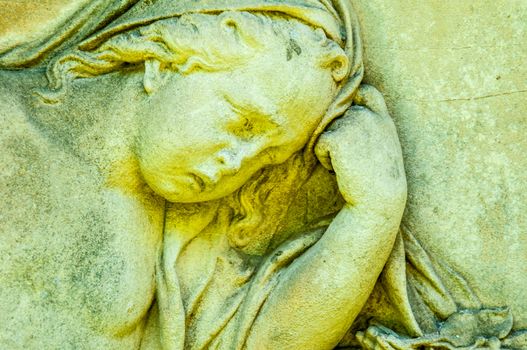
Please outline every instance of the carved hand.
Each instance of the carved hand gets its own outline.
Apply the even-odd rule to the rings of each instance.
[[[383,98],[379,91],[368,85],[361,85],[354,100],[354,104],[344,116],[334,121],[320,137],[315,149],[316,155],[326,168],[335,172],[340,190],[345,200],[350,204],[356,206],[365,206],[369,209],[379,209],[383,211],[394,208],[393,206],[404,206],[406,198],[406,183],[401,149],[394,124],[389,115]]]

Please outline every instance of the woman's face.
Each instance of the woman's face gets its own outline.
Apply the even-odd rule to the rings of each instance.
[[[258,55],[246,64],[231,71],[215,72],[200,71],[184,76],[171,73],[167,80],[148,100],[140,114],[140,125],[136,148],[141,168],[146,181],[158,194],[172,202],[198,202],[216,199],[226,196],[238,189],[259,170],[269,165],[282,163],[305,145],[334,97],[335,85],[329,70],[314,65],[315,59],[306,53],[288,59],[285,51],[276,50]]]

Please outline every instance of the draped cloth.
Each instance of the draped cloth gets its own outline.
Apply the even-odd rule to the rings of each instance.
[[[114,35],[162,19],[170,18],[192,13],[215,13],[225,11],[254,11],[283,13],[324,29],[331,38],[342,44],[345,34],[342,30],[338,19],[338,15],[327,0],[220,0],[124,0],[92,0],[80,6],[74,14],[55,29],[51,35],[12,47],[0,53],[0,68],[21,68],[41,65],[61,51],[77,47],[84,50],[95,48],[102,42]]]
[[[55,57],[68,50],[92,51],[98,48],[103,42],[120,33],[164,19],[194,13],[207,13],[211,14],[228,11],[268,12],[296,18],[317,28],[323,29],[327,36],[342,46],[351,62],[347,78],[340,83],[340,92],[312,137],[308,149],[312,149],[317,138],[330,122],[344,113],[351,104],[355,92],[363,77],[362,50],[358,27],[358,23],[349,0],[138,0],[93,0],[79,9],[74,15],[57,28],[53,34],[47,37],[17,46],[0,53],[0,69],[15,69],[45,66]]]
[[[50,33],[43,32],[40,37],[24,43],[19,44],[15,46],[8,46],[4,51],[0,51],[0,69],[16,69],[38,67],[45,66],[49,60],[62,51],[74,48],[81,42],[103,28],[131,8],[138,0],[92,0],[83,2],[76,10],[70,18],[67,18]]]

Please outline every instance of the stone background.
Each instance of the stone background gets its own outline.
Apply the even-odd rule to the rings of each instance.
[[[468,281],[487,306],[512,305],[517,327],[527,327],[527,0],[353,0],[361,23],[365,54],[366,81],[378,87],[385,95],[389,109],[397,124],[403,148],[409,185],[409,198],[403,224],[413,232],[431,254],[455,267]]]

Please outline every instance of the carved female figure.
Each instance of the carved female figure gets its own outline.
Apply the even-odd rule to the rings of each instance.
[[[65,323],[73,310],[81,315],[74,327],[39,335],[50,347],[68,342],[89,347],[159,349],[331,349],[339,342],[365,303],[391,251],[405,203],[406,185],[398,137],[380,94],[372,87],[359,85],[362,78],[360,43],[351,7],[347,0],[254,0],[226,1],[141,1],[97,33],[47,61],[49,88],[41,89],[38,96],[19,100],[10,110],[12,115],[29,109],[29,127],[20,117],[20,133],[38,138],[38,147],[49,149],[53,157],[64,159],[57,171],[78,160],[81,165],[72,166],[72,173],[56,179],[65,189],[74,188],[73,177],[82,187],[79,201],[72,200],[76,220],[86,220],[87,214],[96,217],[88,227],[66,226],[73,243],[60,238],[51,247],[62,252],[84,240],[93,243],[90,231],[98,232],[106,248],[75,267],[67,266],[55,271],[36,271],[34,279],[59,279],[51,292],[58,314],[38,296],[29,297],[31,302],[46,310],[44,322]],[[17,82],[16,72],[5,73],[5,79],[21,92],[30,85],[45,85],[37,70]],[[37,232],[54,217],[67,223],[69,212],[55,209],[46,216],[40,212],[30,232]],[[54,296],[70,287],[76,281],[89,291],[67,301]],[[19,345],[28,345],[6,330],[0,339]],[[62,201],[66,194],[46,189],[44,197]],[[36,325],[17,320],[22,328],[29,330]],[[13,287],[5,295],[24,289],[10,280]],[[48,226],[43,230],[53,236],[59,229]],[[89,267],[85,274],[73,278],[75,271]],[[28,238],[28,245],[42,244],[33,237]],[[40,177],[51,177],[42,165]],[[22,156],[11,150],[15,162]],[[76,259],[67,253],[70,262]]]

